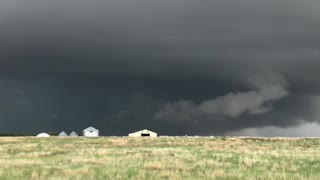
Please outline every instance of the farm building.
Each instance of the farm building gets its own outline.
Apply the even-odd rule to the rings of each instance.
[[[69,135],[63,131],[61,133],[60,132],[58,136],[61,137],[67,137]]]
[[[50,137],[50,135],[46,133],[45,134],[44,132],[39,134],[35,137]]]
[[[98,130],[93,127],[89,127],[84,130],[83,131],[83,136],[86,137],[98,137],[99,135],[99,130]]]
[[[73,131],[68,135],[71,137],[78,137],[79,135],[74,131]]]
[[[129,137],[157,137],[157,133],[151,131],[146,129],[132,133],[129,134]]]

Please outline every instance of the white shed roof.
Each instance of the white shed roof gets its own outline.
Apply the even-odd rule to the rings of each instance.
[[[35,137],[50,137],[50,135],[46,133],[45,134],[44,132],[39,134]]]
[[[84,131],[94,131],[99,132],[99,130],[98,130],[93,127],[89,127],[83,130]]]
[[[154,132],[146,129],[142,129],[144,130],[141,130],[133,133],[140,133],[145,134],[152,133],[156,133]]]

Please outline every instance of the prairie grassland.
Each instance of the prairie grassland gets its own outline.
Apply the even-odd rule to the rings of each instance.
[[[176,137],[144,138],[109,137],[93,138],[61,138],[57,137],[45,138],[19,137],[1,137],[0,142],[0,179],[120,179],[219,179],[320,179],[320,139],[268,138],[202,137],[198,138]]]

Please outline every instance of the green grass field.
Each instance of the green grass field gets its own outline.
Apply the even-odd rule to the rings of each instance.
[[[17,137],[1,137],[0,142],[0,179],[126,179],[250,179],[320,179],[320,139],[297,139],[275,138],[271,139],[263,138],[246,138],[202,137],[198,138],[176,137],[144,138],[126,138],[114,137],[92,138],[61,138],[57,137],[45,138]]]

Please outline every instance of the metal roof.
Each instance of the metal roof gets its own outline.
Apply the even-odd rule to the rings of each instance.
[[[50,137],[50,135],[44,132],[39,134],[35,137]]]
[[[99,132],[99,130],[98,130],[93,127],[89,127],[83,130],[84,131],[94,131]]]
[[[134,133],[156,133],[147,129],[144,129],[139,131],[133,132]]]
[[[79,135],[77,133],[73,131],[73,132],[70,133],[69,136],[77,137]]]
[[[60,133],[59,132],[59,136],[68,136],[68,134],[63,131]]]

